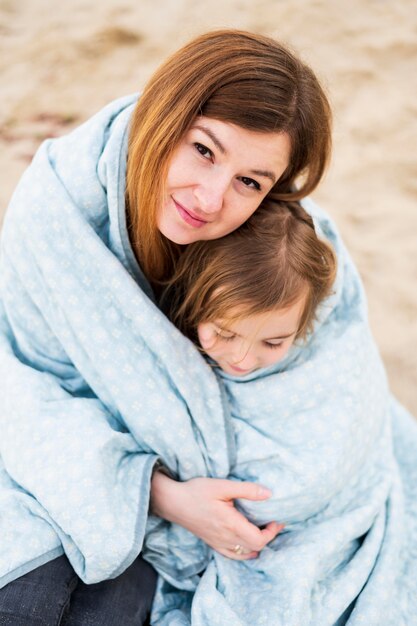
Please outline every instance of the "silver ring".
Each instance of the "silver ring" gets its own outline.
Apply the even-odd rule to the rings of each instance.
[[[242,555],[244,553],[244,549],[240,544],[236,544],[233,549],[233,552],[238,555]]]

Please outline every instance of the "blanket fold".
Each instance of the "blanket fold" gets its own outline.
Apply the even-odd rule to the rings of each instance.
[[[0,420],[1,585],[65,552],[78,575],[88,583],[119,575],[141,551],[161,574],[151,622],[158,625],[268,624],[292,626],[412,624],[417,606],[412,580],[416,580],[416,473],[417,428],[408,414],[391,399],[382,363],[368,328],[365,297],[360,279],[331,219],[310,201],[303,203],[319,231],[336,249],[340,265],[334,293],[321,307],[315,329],[305,346],[295,346],[283,362],[239,380],[210,367],[198,350],[172,326],[156,306],[130,246],[125,223],[124,188],[129,120],[137,95],[116,101],[68,136],[43,143],[14,194],[2,232],[0,303]],[[256,481],[272,489],[272,498],[261,502],[238,501],[237,505],[258,526],[275,519],[287,527],[254,561],[236,562],[215,554],[186,530],[148,515],[150,475],[158,457],[179,480],[207,476]]]

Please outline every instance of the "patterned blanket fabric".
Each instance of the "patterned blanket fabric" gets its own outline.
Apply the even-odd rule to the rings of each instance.
[[[282,363],[242,379],[230,377],[209,366],[199,352],[158,310],[129,245],[125,221],[124,188],[128,124],[136,95],[114,102],[66,138],[44,142],[13,196],[2,234],[0,305],[0,446],[2,462],[0,469],[1,585],[65,552],[79,575],[88,583],[119,575],[140,552],[145,537],[144,555],[161,573],[152,620],[157,625],[305,625],[412,624],[416,610],[416,471],[417,429],[411,419],[389,396],[384,371],[368,328],[365,299],[359,278],[330,218],[308,200],[305,204],[319,232],[336,247],[340,266],[333,296],[321,307],[316,327],[305,346],[296,346]],[[261,503],[238,502],[239,508],[258,525],[276,518],[287,527],[253,562],[236,562],[215,554],[185,530],[148,515],[150,473],[158,456],[181,481],[198,475],[257,481],[271,488],[273,497]]]

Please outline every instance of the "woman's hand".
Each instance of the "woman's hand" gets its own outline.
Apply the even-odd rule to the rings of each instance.
[[[227,557],[238,560],[254,558],[285,526],[276,522],[271,522],[261,529],[247,520],[234,506],[234,499],[241,498],[255,501],[267,499],[272,493],[268,490],[253,483],[210,478],[197,478],[184,482],[175,481],[159,471],[155,471],[151,486],[151,507],[152,513],[168,521],[179,524],[201,539],[212,548]]]

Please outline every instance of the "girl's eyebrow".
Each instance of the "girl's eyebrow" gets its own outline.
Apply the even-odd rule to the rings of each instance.
[[[280,340],[288,338],[296,334],[297,330],[294,331],[287,334],[275,337],[267,338],[262,339],[261,341],[269,341]],[[228,329],[216,324],[221,331],[224,332],[232,334],[237,337],[241,337],[241,335],[240,335],[234,331]]]
[[[201,131],[205,133],[212,141],[222,154],[227,155],[227,151],[221,142],[213,132],[212,130],[207,127],[199,125],[196,125],[192,127]],[[270,179],[274,185],[277,179],[273,172],[266,170],[259,170],[255,169],[250,171],[252,174]]]
[[[295,331],[288,334],[277,337],[270,338],[266,339],[263,339],[263,341],[269,341],[285,339],[290,337],[295,334],[296,334],[297,331]]]
[[[219,328],[217,329],[223,332],[229,333],[239,337],[241,335],[239,335],[233,331],[230,330],[218,324],[213,324]]]

